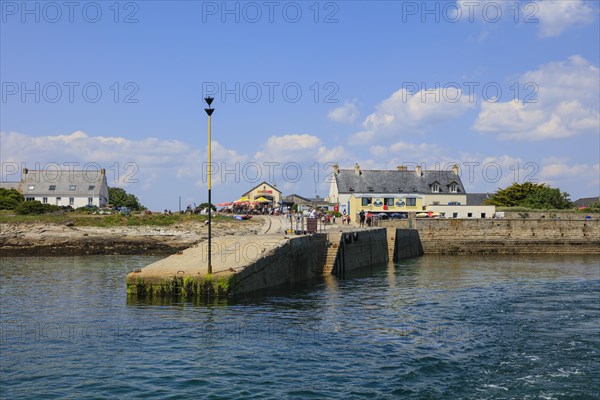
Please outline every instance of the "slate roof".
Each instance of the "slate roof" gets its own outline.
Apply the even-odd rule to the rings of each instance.
[[[360,193],[415,193],[432,194],[431,185],[436,182],[440,185],[440,194],[456,194],[450,192],[449,185],[455,181],[458,186],[458,194],[465,194],[465,189],[459,176],[451,171],[434,171],[424,170],[420,176],[413,170],[404,171],[394,170],[361,170],[359,175],[356,174],[354,169],[350,170],[340,170],[335,176],[339,194]]]
[[[474,206],[482,205],[484,201],[492,196],[491,194],[487,193],[470,193],[472,194],[467,194],[467,205],[476,205]]]
[[[21,193],[25,196],[40,196],[44,195],[51,196],[99,196],[102,184],[106,185],[106,177],[96,170],[78,171],[51,171],[29,170],[24,177],[24,182],[20,183]]]
[[[20,191],[20,187],[21,183],[19,182],[0,182],[0,188],[9,189],[14,189],[18,191]]]

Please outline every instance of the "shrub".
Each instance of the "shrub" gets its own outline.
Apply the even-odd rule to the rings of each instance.
[[[0,188],[0,209],[7,210],[12,210],[16,209],[18,205],[24,201],[23,196],[18,191],[14,189],[10,189]]]
[[[57,206],[48,204],[43,204],[38,201],[26,201],[20,203],[15,210],[17,214],[24,215],[39,215],[59,210]]]

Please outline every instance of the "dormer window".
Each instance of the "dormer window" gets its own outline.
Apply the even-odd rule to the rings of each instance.
[[[28,190],[34,190],[35,189],[35,185],[29,185],[28,188]]]
[[[432,193],[439,193],[440,191],[440,187],[439,183],[435,182],[431,185],[431,189]]]
[[[449,190],[452,193],[458,193],[458,185],[455,183],[454,183],[450,185]]]
[[[354,192],[354,188],[352,187],[350,187],[348,188],[349,192]]]
[[[400,187],[398,187],[397,191],[400,192],[402,192],[402,188]]]
[[[75,191],[76,189],[76,185],[70,185],[69,188],[70,191]]]
[[[51,191],[57,190],[56,189],[56,185],[50,185],[48,190]]]
[[[374,188],[372,187],[367,187],[368,192],[373,192],[374,190]]]
[[[96,188],[95,187],[94,185],[90,185],[88,188],[89,191],[92,191]]]

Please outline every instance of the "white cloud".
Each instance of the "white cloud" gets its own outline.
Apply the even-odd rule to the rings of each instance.
[[[533,86],[538,87],[537,102],[526,102],[520,99],[503,102],[482,102],[480,112],[473,126],[475,130],[486,133],[493,133],[504,139],[531,140],[538,140],[569,137],[584,132],[600,132],[600,105],[598,95],[600,91],[600,69],[579,56],[572,56],[565,61],[548,63],[535,70],[523,74],[519,81],[521,88],[533,83],[526,95],[532,94]]]
[[[321,139],[313,135],[307,134],[286,134],[288,135],[274,136],[270,137],[260,151],[256,152],[254,156],[255,160],[261,162],[267,161],[274,162],[296,162],[300,164],[307,163],[322,162],[320,163],[337,162],[347,159],[348,155],[343,146],[339,145],[331,148],[323,145]]]
[[[258,160],[275,161],[296,161],[302,158],[308,153],[315,152],[317,148],[321,145],[321,140],[316,136],[308,134],[287,134],[279,136],[274,135],[269,138],[261,150],[255,153],[254,159]]]
[[[355,101],[350,102],[346,101],[344,105],[333,110],[329,112],[328,117],[330,120],[341,123],[350,124],[355,122],[359,115],[359,111]]]
[[[475,101],[473,97],[463,93],[461,89],[452,87],[441,87],[443,88],[427,89],[423,88],[415,93],[411,93],[405,88],[400,89],[376,106],[376,111],[368,116],[363,123],[363,130],[352,135],[350,139],[353,143],[360,144],[367,143],[377,138],[389,136],[395,133],[413,132],[426,130],[431,126],[452,119],[458,118],[474,105]]]
[[[540,37],[553,37],[558,36],[570,28],[593,22],[595,10],[590,1],[578,0],[546,0],[531,2],[521,2],[490,0],[456,0],[456,9],[450,6],[447,17],[449,20],[461,19],[462,21],[486,23],[490,26],[503,22],[514,24],[537,24]]]
[[[546,0],[533,3],[538,7],[536,15],[538,17],[540,26],[539,29],[540,36],[545,37],[549,37],[558,36],[567,29],[572,26],[591,23],[594,19],[594,10],[588,3],[581,0],[557,1],[550,1]]]
[[[205,166],[207,149],[198,149],[178,140],[163,140],[152,138],[133,140],[117,136],[92,136],[84,132],[77,131],[70,134],[39,136],[32,136],[14,132],[0,132],[0,148],[2,152],[2,181],[12,181],[20,179],[20,168],[25,167],[32,169],[87,169],[106,168],[108,185],[126,187],[141,198],[143,203],[155,209],[164,209],[165,199],[175,197],[171,190],[179,190],[182,195],[191,194],[197,199],[199,195],[197,187],[206,187]],[[245,161],[248,157],[213,141],[212,146],[212,160],[219,165],[226,161],[232,163]],[[178,178],[193,183],[177,187]],[[223,183],[218,176],[212,180],[215,185]]]

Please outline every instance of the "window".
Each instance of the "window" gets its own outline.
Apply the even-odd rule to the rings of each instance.
[[[70,185],[69,188],[70,191],[75,191],[76,189],[76,185]]]
[[[406,201],[406,206],[416,206],[416,198],[407,198]]]
[[[349,192],[354,192],[354,188],[352,187],[350,187],[348,188]]]
[[[50,185],[48,190],[51,191],[57,190],[56,189],[56,185]]]
[[[26,197],[26,199],[24,200],[29,201],[33,201],[36,199],[33,197]]]
[[[402,188],[400,187],[398,187],[397,191],[400,192],[402,192]]]
[[[433,201],[433,205],[439,205],[439,201]]]
[[[486,218],[486,213],[481,213],[481,218]]]
[[[92,205],[93,203],[93,197],[88,197],[88,205]]]
[[[88,188],[89,191],[92,191],[96,188],[95,187],[94,185],[90,185]]]
[[[61,201],[62,198],[61,197],[57,197],[56,199],[57,203]]]
[[[451,193],[458,193],[458,185],[454,183],[450,185],[450,189],[449,189]]]
[[[448,205],[459,205],[462,203],[458,202],[448,202]]]
[[[452,217],[454,218],[458,218],[458,213],[455,212],[455,214],[454,212]]]
[[[28,188],[30,190],[34,190],[35,189],[35,185],[29,185]]]
[[[70,197],[69,200],[69,205],[74,205],[74,197]]]
[[[468,218],[472,218],[472,213],[468,213],[467,216]]]
[[[387,206],[394,206],[394,198],[385,198],[384,200],[384,204]]]
[[[440,191],[440,187],[439,183],[433,183],[431,186],[431,191],[434,193],[439,193]]]
[[[367,206],[371,204],[372,204],[372,198],[363,197],[361,200],[362,200],[362,206]]]
[[[43,203],[46,204],[48,203],[48,198],[47,197],[43,197]]]
[[[369,192],[373,192],[374,190],[374,188],[372,187],[367,187],[367,189]]]

